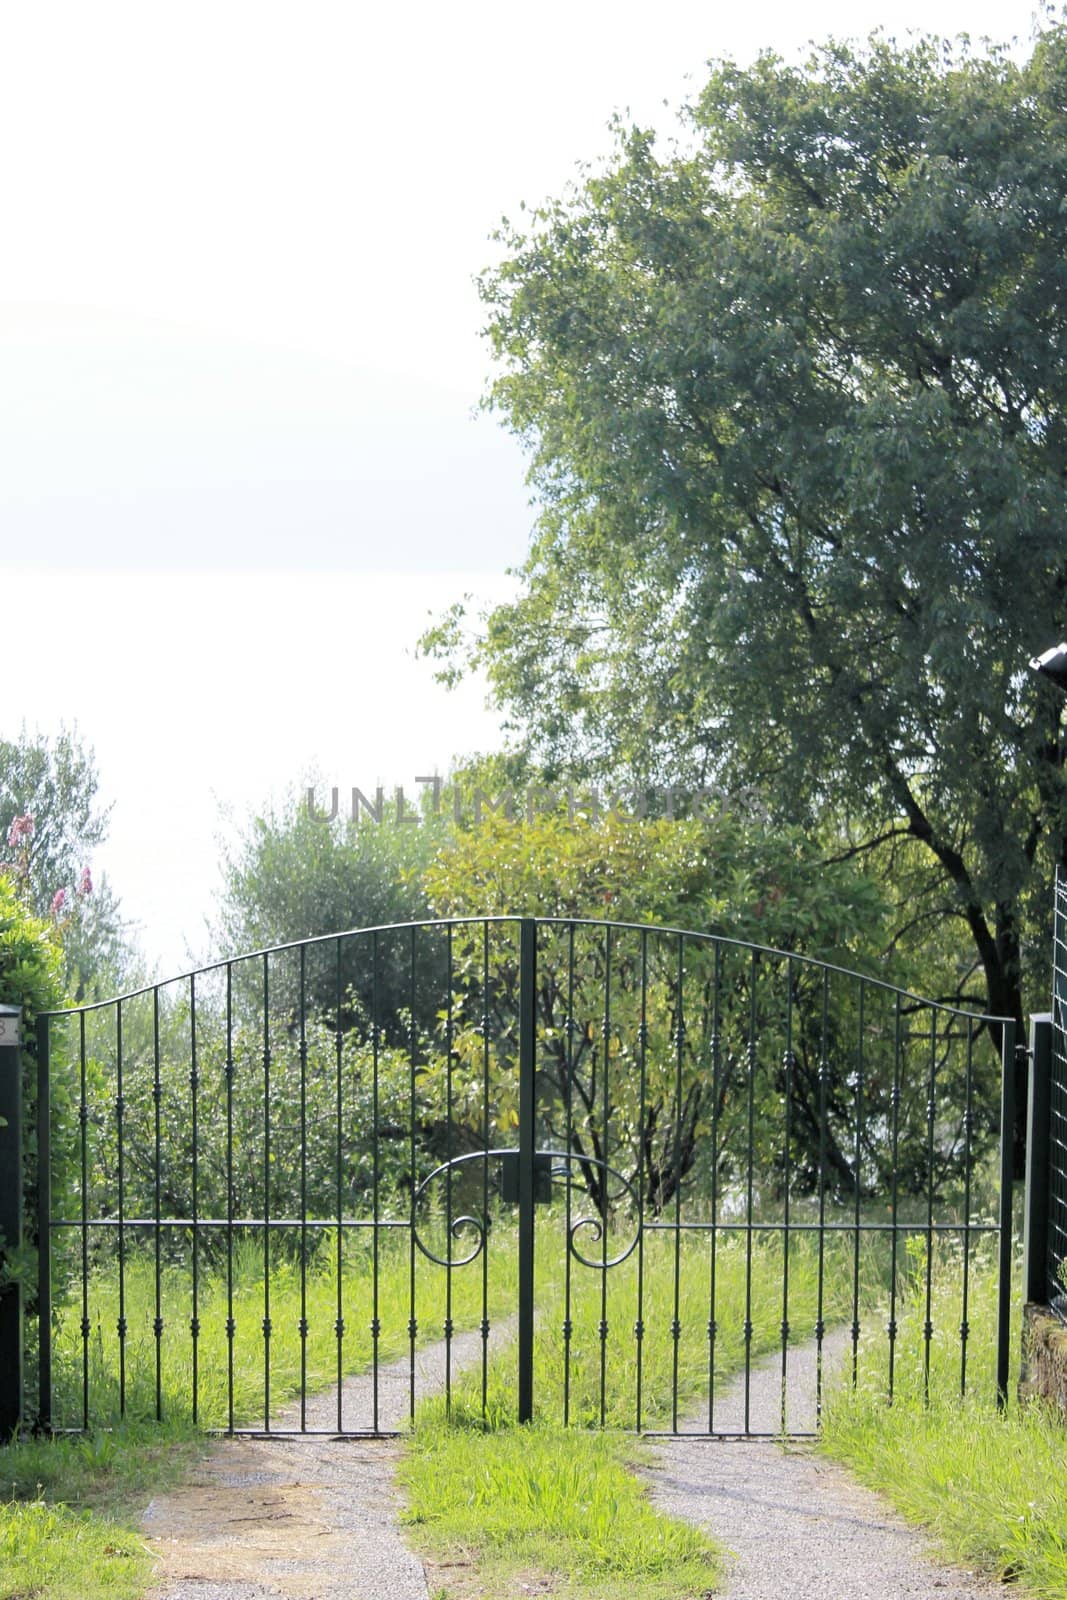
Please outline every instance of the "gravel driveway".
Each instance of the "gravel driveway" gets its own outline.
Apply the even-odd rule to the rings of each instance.
[[[143,1533],[160,1560],[158,1579],[146,1600],[429,1600],[423,1567],[401,1538],[392,1469],[400,1447],[395,1440],[221,1440],[182,1486],[154,1500],[143,1515]],[[856,1485],[843,1470],[805,1444],[680,1438],[649,1441],[642,1470],[657,1508],[703,1527],[730,1553],[724,1600],[981,1600],[1003,1593],[1003,1586],[933,1560],[920,1533],[907,1527],[879,1496]],[[801,1430],[814,1422],[815,1355],[812,1345],[790,1353],[791,1426]],[[750,1396],[751,1428],[774,1430],[778,1425],[781,1368],[776,1360],[753,1367]],[[403,1427],[408,1408],[407,1359],[379,1369],[380,1426]],[[716,1400],[717,1427],[743,1426],[744,1383],[735,1381]],[[418,1392],[429,1393],[443,1384],[444,1345],[439,1343],[419,1355]],[[365,1374],[345,1381],[345,1418],[370,1416],[371,1379]],[[330,1393],[308,1401],[307,1427],[330,1429],[336,1416],[336,1397]],[[479,1360],[480,1337],[472,1333],[452,1340],[454,1371]],[[827,1343],[828,1363],[844,1352],[845,1342],[839,1335]],[[299,1409],[295,1407],[277,1426],[299,1426]]]
[[[952,1600],[980,1600],[1005,1593],[1002,1585],[935,1561],[922,1534],[904,1523],[880,1496],[856,1484],[845,1471],[806,1444],[768,1441],[673,1439],[651,1442],[648,1475],[653,1503],[660,1509],[702,1527],[730,1553],[724,1600]],[[799,1431],[815,1425],[815,1343],[789,1351],[790,1425]],[[780,1357],[753,1367],[750,1396],[752,1429],[777,1429],[780,1405]],[[744,1412],[744,1380],[732,1383],[716,1403],[716,1426],[740,1425]],[[849,1348],[846,1336],[838,1332],[825,1345],[827,1366],[843,1358]]]
[[[408,1549],[398,1527],[399,1498],[393,1486],[393,1468],[400,1446],[394,1439],[238,1439],[218,1441],[181,1486],[151,1501],[142,1519],[143,1535],[161,1563],[156,1581],[145,1600],[428,1600],[423,1565]],[[378,1369],[379,1426],[386,1430],[406,1426],[409,1403],[409,1364],[406,1358]],[[347,1379],[342,1388],[346,1426],[370,1426],[373,1381],[368,1373]],[[445,1351],[443,1340],[417,1354],[416,1387],[420,1397],[443,1388]],[[336,1392],[331,1390],[307,1400],[306,1426],[312,1431],[336,1426]],[[453,1372],[480,1360],[480,1334],[458,1334],[451,1340]],[[299,1404],[276,1417],[278,1429],[300,1426]],[[502,1323],[496,1335],[506,1341],[511,1331]]]

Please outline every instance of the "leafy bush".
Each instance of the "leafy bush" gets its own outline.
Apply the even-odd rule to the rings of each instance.
[[[22,1007],[22,1069],[25,1237],[33,1244],[36,1234],[37,1178],[37,1091],[36,1024],[39,1014],[63,1003],[62,952],[52,926],[28,910],[9,877],[0,875],[0,1003]],[[59,1118],[70,1115],[69,1081],[59,1072],[52,1098]],[[53,1174],[53,1192],[62,1195],[68,1190],[71,1179],[70,1167],[63,1163]],[[18,1259],[20,1276],[27,1273],[31,1255],[14,1256],[8,1251],[4,1269],[10,1275]]]

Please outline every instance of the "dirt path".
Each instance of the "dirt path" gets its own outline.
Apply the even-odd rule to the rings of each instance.
[[[952,1600],[980,1600],[1003,1593],[1003,1586],[933,1560],[923,1535],[903,1522],[880,1496],[857,1485],[846,1472],[808,1445],[749,1441],[655,1440],[648,1474],[653,1503],[661,1510],[701,1526],[726,1548],[731,1555],[723,1600]],[[813,1426],[815,1407],[815,1346],[790,1352],[790,1426],[800,1430]],[[775,1360],[753,1368],[750,1396],[752,1429],[773,1431],[779,1426],[780,1364]],[[716,1406],[716,1426],[741,1425],[744,1413],[744,1380],[732,1383]],[[828,1343],[828,1365],[845,1354],[846,1341],[838,1335]]]
[[[400,1446],[395,1440],[320,1439],[220,1440],[181,1487],[151,1502],[144,1515],[142,1528],[161,1565],[147,1600],[429,1600],[424,1568],[400,1536],[392,1471]],[[986,1600],[1003,1592],[1002,1586],[931,1559],[922,1535],[906,1526],[880,1497],[856,1485],[845,1472],[805,1444],[680,1438],[649,1443],[646,1470],[654,1505],[704,1528],[731,1553],[723,1600]],[[790,1427],[814,1426],[815,1354],[813,1345],[790,1352]],[[776,1360],[753,1367],[749,1400],[750,1427],[774,1432],[779,1425],[780,1369]],[[408,1364],[406,1359],[379,1370],[379,1419],[383,1429],[403,1426],[408,1416]],[[373,1396],[370,1375],[347,1379],[343,1391],[346,1426],[369,1426]],[[418,1357],[417,1385],[420,1396],[444,1387],[444,1345],[440,1342]],[[744,1385],[739,1379],[716,1398],[716,1427],[744,1426]],[[307,1401],[307,1428],[330,1429],[336,1422],[336,1395],[331,1392]],[[480,1358],[480,1337],[468,1333],[451,1341],[454,1372]],[[827,1342],[827,1367],[843,1355],[846,1342],[838,1336]],[[278,1418],[278,1426],[299,1426],[298,1406]]]
[[[182,1485],[150,1502],[141,1522],[146,1540],[159,1559],[159,1571],[146,1600],[428,1600],[423,1565],[408,1549],[397,1528],[398,1498],[392,1486],[392,1468],[400,1447],[395,1439],[226,1439],[213,1446]],[[378,1426],[387,1430],[404,1426],[408,1416],[409,1363],[407,1358],[378,1369]],[[369,1373],[346,1379],[342,1393],[346,1427],[371,1427],[374,1387]],[[420,1398],[444,1389],[444,1341],[417,1354],[416,1391]],[[306,1425],[311,1431],[336,1427],[336,1390],[307,1401]],[[481,1337],[473,1332],[452,1338],[453,1372],[480,1361]],[[278,1415],[277,1427],[300,1427],[299,1404]],[[502,1324],[493,1341],[509,1338],[510,1329]]]

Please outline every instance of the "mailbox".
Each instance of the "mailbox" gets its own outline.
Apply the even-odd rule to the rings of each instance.
[[[18,1048],[21,1042],[21,1007],[9,1005],[0,1005],[0,1047]]]
[[[501,1199],[507,1203],[517,1204],[519,1200],[519,1151],[504,1151],[501,1156]],[[536,1203],[549,1203],[551,1198],[552,1155],[538,1152],[534,1156],[534,1198]]]

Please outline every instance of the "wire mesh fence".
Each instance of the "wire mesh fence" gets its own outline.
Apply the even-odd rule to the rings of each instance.
[[[1049,1112],[1049,1195],[1047,1279],[1051,1305],[1067,1321],[1067,1164],[1067,879],[1061,871],[1056,878],[1054,914],[1052,1036]]]

